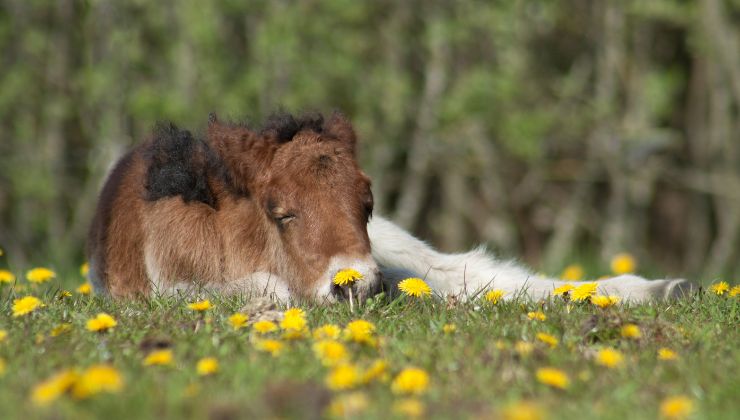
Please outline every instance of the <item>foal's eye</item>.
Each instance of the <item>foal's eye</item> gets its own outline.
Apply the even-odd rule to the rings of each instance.
[[[278,207],[273,207],[270,212],[273,219],[278,225],[283,226],[295,219],[295,215],[282,208]]]
[[[275,216],[274,218],[276,222],[283,226],[289,222],[295,219],[295,215],[286,214],[288,215]]]

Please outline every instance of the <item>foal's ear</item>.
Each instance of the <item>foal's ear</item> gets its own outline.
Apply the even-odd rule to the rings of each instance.
[[[348,146],[354,156],[355,153],[357,140],[355,132],[349,120],[345,115],[338,111],[334,111],[328,121],[324,125],[324,133],[335,138]]]

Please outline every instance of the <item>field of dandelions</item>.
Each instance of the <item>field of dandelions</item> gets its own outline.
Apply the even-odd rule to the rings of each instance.
[[[469,302],[434,296],[422,279],[408,279],[400,284],[401,296],[393,300],[384,297],[325,306],[295,303],[287,307],[262,298],[224,297],[209,295],[117,301],[92,296],[83,265],[79,274],[60,276],[52,269],[40,267],[17,272],[2,267],[6,260],[0,255],[0,412],[4,418],[215,418],[403,418],[552,419],[564,418],[740,419],[740,288],[719,280],[693,296],[677,301],[638,305],[620,303],[617,297],[597,295],[594,283],[576,283],[587,274],[580,265],[568,266],[561,276],[574,284],[556,289],[552,299],[534,302],[507,295],[496,289],[482,291]],[[615,257],[610,268],[613,273],[638,272],[634,258],[625,254]],[[334,282],[343,287],[363,278],[350,268],[339,273]]]

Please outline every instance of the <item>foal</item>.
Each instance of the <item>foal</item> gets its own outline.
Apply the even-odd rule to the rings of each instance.
[[[565,282],[539,277],[512,262],[498,261],[481,249],[461,254],[441,254],[392,223],[377,216],[370,218],[374,206],[369,179],[356,164],[356,136],[348,120],[336,112],[325,123],[320,116],[297,119],[287,115],[269,120],[261,131],[253,131],[244,126],[221,123],[211,114],[205,139],[198,139],[170,124],[158,125],[152,137],[122,158],[114,167],[102,191],[88,242],[91,281],[97,293],[125,296],[170,293],[202,287],[227,293],[257,292],[283,300],[296,297],[332,302],[350,292],[331,283],[337,271],[346,268],[356,269],[364,279],[353,283],[354,293],[361,300],[380,291],[381,280],[390,291],[405,277],[423,277],[437,294],[470,297],[487,288],[503,289],[509,298],[518,295],[542,299]],[[650,280],[628,275],[599,281],[598,292],[636,301],[677,296],[693,289],[693,285],[685,280]]]

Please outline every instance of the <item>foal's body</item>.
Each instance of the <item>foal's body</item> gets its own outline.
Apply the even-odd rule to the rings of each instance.
[[[144,295],[204,289],[222,292],[267,294],[282,300],[299,297],[330,301],[347,296],[347,289],[332,285],[333,276],[341,269],[354,268],[365,278],[352,286],[360,299],[378,292],[381,279],[390,291],[404,277],[424,277],[437,294],[470,297],[487,288],[504,289],[509,297],[524,295],[533,298],[547,297],[562,282],[538,277],[514,263],[498,261],[481,249],[462,254],[441,254],[382,217],[369,218],[373,207],[368,179],[355,163],[355,135],[347,119],[336,114],[325,123],[321,118],[296,120],[289,116],[270,123],[259,133],[242,126],[222,124],[210,116],[207,137],[202,141],[171,125],[160,126],[150,139],[122,158],[112,170],[103,189],[89,239],[90,276],[96,292],[116,296]],[[600,292],[638,300],[673,296],[691,285],[683,281],[649,281],[632,275],[599,281]]]

